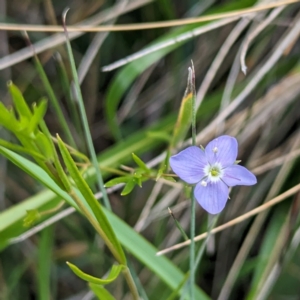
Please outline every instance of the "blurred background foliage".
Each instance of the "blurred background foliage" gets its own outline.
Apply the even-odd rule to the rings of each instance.
[[[130,153],[137,153],[146,163],[158,156],[166,149],[186,85],[187,71],[192,58],[195,66],[196,76],[197,104],[202,102],[197,115],[198,144],[205,146],[208,141],[219,134],[230,134],[239,140],[239,159],[258,176],[258,184],[254,187],[235,187],[231,193],[231,199],[218,220],[219,225],[241,215],[299,184],[300,71],[299,66],[300,42],[299,3],[254,13],[232,21],[191,38],[146,55],[123,67],[109,72],[102,72],[102,67],[150,46],[179,36],[196,28],[205,28],[220,21],[215,21],[178,27],[106,33],[85,33],[73,39],[72,44],[94,145],[106,182],[117,175],[108,168],[119,168],[121,164],[136,168]],[[31,229],[23,227],[23,217],[4,224],[4,214],[33,197],[48,198],[44,186],[1,156],[0,161],[0,245],[0,299],[93,299],[94,295],[85,282],[74,276],[64,261],[69,260],[90,274],[102,276],[111,264],[111,259],[103,243],[86,220],[76,213],[61,218],[48,227],[20,240],[10,240]],[[283,202],[212,237],[196,274],[196,282],[211,299],[299,299],[300,290],[299,237],[299,190]],[[67,20],[69,25],[94,20],[94,25],[102,22],[119,24],[149,22],[178,19],[225,12],[268,3],[273,1],[235,0],[180,1],[160,0],[109,1],[0,0],[1,23],[61,25],[61,14],[66,7],[70,7]],[[112,211],[159,249],[163,249],[184,240],[167,211],[169,206],[187,233],[190,219],[189,207],[190,203],[182,184],[155,180],[144,182],[142,188],[136,187],[129,195],[122,197],[119,190],[108,192]],[[59,34],[40,32],[29,32],[29,36],[48,77],[77,148],[87,155],[87,150],[77,106],[72,97],[71,71],[63,41],[57,42]],[[0,99],[7,107],[12,104],[6,84],[11,79],[21,90],[27,102],[31,104],[49,96],[39,75],[21,26],[19,31],[0,31]],[[129,254],[129,260],[145,295],[150,299],[166,299],[173,291],[133,255]],[[52,134],[58,133],[71,144],[53,106],[50,102],[45,120]],[[185,274],[188,270],[188,247],[166,254]],[[116,299],[130,299],[123,278],[108,286]],[[60,203],[59,197],[38,207],[43,211],[51,210],[38,221],[39,224],[62,211],[52,210]],[[207,230],[207,213],[197,206],[197,235]],[[242,50],[247,48],[246,63],[248,68],[246,77],[241,71],[240,58]],[[1,138],[14,141],[7,131],[1,128]],[[90,184],[94,187],[94,172],[90,170]],[[139,252],[139,245],[134,245]]]

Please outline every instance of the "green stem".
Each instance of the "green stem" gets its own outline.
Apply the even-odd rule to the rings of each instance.
[[[123,271],[123,272],[127,283],[132,295],[132,296],[134,300],[138,300],[140,299],[139,296],[138,291],[132,276],[128,267]]]
[[[95,169],[98,184],[103,196],[101,196],[107,209],[111,210],[110,203],[105,189],[101,172],[98,164],[97,157],[95,151],[87,118],[79,81],[72,49],[70,43],[65,21],[67,10],[63,16],[63,24],[66,37],[66,45],[71,67],[76,95],[78,101],[80,113],[81,120],[83,124],[84,132],[87,143],[89,153],[91,157],[92,162]]]
[[[194,291],[195,277],[195,244],[194,240],[195,234],[195,201],[194,192],[194,188],[193,186],[191,193],[191,202],[192,200],[191,207],[191,215],[190,234],[191,243],[190,246],[190,298],[193,300],[195,299]]]
[[[195,299],[194,287],[195,283],[195,244],[194,240],[195,234],[195,203],[194,190],[194,186],[191,191],[191,213],[190,236],[191,241],[190,248],[190,296],[191,300]],[[191,77],[191,81],[193,97],[192,102],[192,145],[195,146],[196,144],[196,113],[195,102],[196,98],[195,85],[195,75],[193,62],[192,61],[192,66],[189,70],[189,77]]]

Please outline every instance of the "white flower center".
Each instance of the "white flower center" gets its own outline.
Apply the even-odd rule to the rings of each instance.
[[[208,178],[208,181],[213,182],[218,182],[223,176],[224,170],[223,172],[222,165],[219,163],[215,163],[214,165],[210,165],[208,164],[204,169],[205,176]],[[202,182],[201,183],[203,186]]]

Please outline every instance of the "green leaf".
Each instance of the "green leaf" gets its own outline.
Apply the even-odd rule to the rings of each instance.
[[[176,183],[177,181],[173,178],[175,177],[167,176],[163,176],[162,178],[171,182],[172,182]]]
[[[15,117],[5,106],[1,101],[0,103],[0,125],[4,126],[7,129],[13,132],[17,132],[19,131],[21,127],[20,124]]]
[[[96,199],[93,193],[87,183],[83,178],[65,145],[58,136],[58,145],[62,155],[65,164],[71,176],[79,190],[87,202],[89,206],[94,214],[103,232],[107,237],[111,244],[112,248],[108,245],[113,252],[118,255],[119,262],[126,264],[126,258],[122,248],[109,222],[106,217],[100,204]]]
[[[125,185],[124,189],[122,190],[121,195],[124,196],[130,193],[133,189],[137,183],[135,179],[136,178],[131,178]]]
[[[142,169],[147,172],[151,171],[150,170],[147,166],[136,154],[132,153],[132,157],[136,164]]]
[[[111,187],[121,183],[125,183],[129,181],[127,180],[130,180],[131,176],[122,176],[109,180],[106,184],[105,182],[105,187]]]
[[[54,155],[53,150],[53,148],[50,141],[49,140],[46,136],[46,135],[39,131],[36,135],[35,137],[35,141],[39,149],[48,160],[53,160]]]
[[[9,90],[16,109],[19,115],[20,119],[24,119],[30,120],[32,117],[32,113],[24,98],[20,90],[10,81],[7,83]]]
[[[35,103],[33,106],[33,115],[29,122],[28,128],[28,132],[30,133],[35,131],[40,122],[44,117],[47,110],[47,100],[43,99],[36,105]]]
[[[109,274],[106,279],[101,279],[90,275],[81,271],[78,267],[74,265],[69,262],[66,262],[67,264],[76,275],[80,278],[86,281],[91,283],[100,285],[104,285],[108,284],[112,282],[118,277],[120,273],[126,266],[122,265],[113,265],[111,270],[110,270]]]
[[[100,300],[115,300],[115,298],[110,294],[108,290],[106,290],[103,286],[91,283],[89,283],[89,285],[91,289],[98,298]]]

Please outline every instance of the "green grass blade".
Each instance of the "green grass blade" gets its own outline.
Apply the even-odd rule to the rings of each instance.
[[[77,99],[78,100],[81,119],[84,130],[86,140],[89,152],[93,165],[95,169],[96,173],[97,182],[101,191],[103,195],[103,201],[105,206],[109,209],[111,209],[110,203],[105,189],[103,180],[101,172],[98,163],[97,158],[93,144],[92,138],[87,118],[82,95],[75,62],[71,46],[69,39],[67,29],[65,23],[66,12],[63,18],[64,29],[66,37],[66,41],[67,51],[71,67],[74,83]]]

